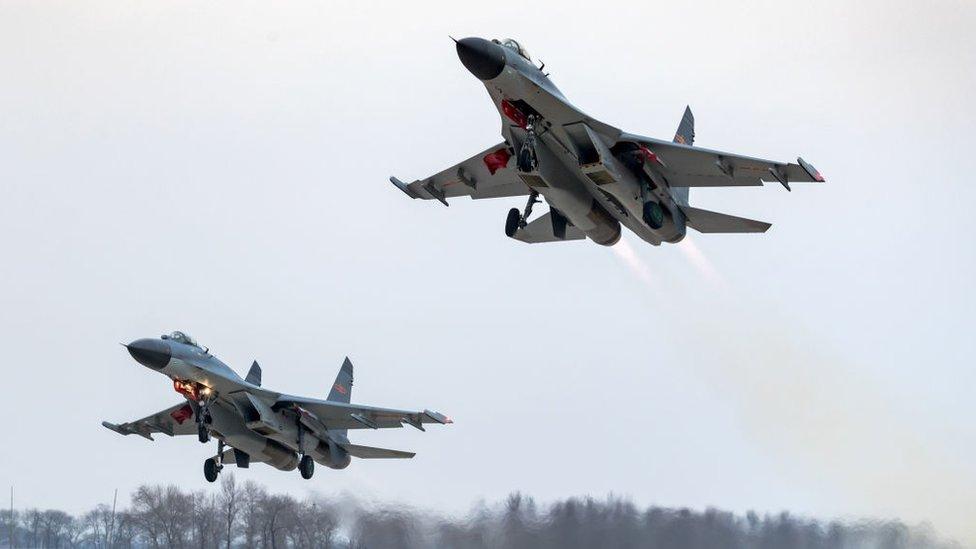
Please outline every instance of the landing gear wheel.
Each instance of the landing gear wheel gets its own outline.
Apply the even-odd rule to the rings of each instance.
[[[314,471],[314,462],[310,456],[304,455],[301,459],[299,464],[299,468],[302,478],[307,480],[312,478]]]
[[[643,220],[653,229],[660,229],[664,223],[664,210],[657,202],[649,201],[644,204],[643,211]]]
[[[505,234],[509,237],[514,237],[521,223],[521,212],[516,208],[512,208],[508,213],[505,224]]]
[[[201,422],[202,423],[198,423],[198,440],[202,443],[207,443],[210,439],[210,435],[208,430],[205,424]]]
[[[220,469],[215,459],[213,458],[208,458],[204,463],[204,473],[205,479],[209,482],[213,483],[217,480]]]

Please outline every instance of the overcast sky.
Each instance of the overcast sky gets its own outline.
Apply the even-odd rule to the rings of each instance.
[[[344,472],[321,468],[311,481],[259,465],[238,474],[279,490],[353,493],[432,509],[465,512],[473,502],[522,490],[542,499],[613,492],[646,504],[803,513],[820,517],[891,517],[930,522],[941,532],[976,544],[976,424],[972,281],[976,275],[973,151],[976,146],[976,5],[970,2],[793,2],[662,4],[623,2],[482,3],[462,8],[459,3],[43,2],[6,0],[0,6],[0,339],[4,349],[0,485],[15,485],[18,505],[80,510],[149,481],[203,488],[202,461],[215,450],[192,439],[119,437],[98,424],[136,419],[180,401],[167,379],[135,363],[118,343],[182,328],[241,373],[256,357],[271,389],[324,397],[345,354],[356,364],[355,402],[441,411],[456,419],[451,427],[352,433],[355,442],[418,451],[411,461],[356,461]],[[786,161],[801,155],[825,174],[828,184],[691,191],[693,205],[773,222],[767,235],[693,235],[680,245],[655,248],[628,235],[612,250],[586,242],[529,246],[503,237],[505,213],[524,200],[413,202],[386,181],[392,173],[407,181],[430,175],[500,141],[500,122],[481,83],[463,69],[448,36],[516,37],[545,65],[567,97],[591,115],[635,133],[670,138],[687,103],[698,121],[696,145]]]

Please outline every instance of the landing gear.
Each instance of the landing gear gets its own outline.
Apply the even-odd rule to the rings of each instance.
[[[538,160],[536,152],[536,141],[537,137],[534,128],[536,117],[530,115],[526,127],[527,135],[517,155],[517,168],[523,172],[531,172],[535,171],[538,165]]]
[[[525,172],[530,172],[534,171],[538,164],[534,149],[531,148],[526,145],[523,145],[518,154],[517,159],[517,166],[520,171]]]
[[[313,475],[314,471],[314,462],[311,457],[307,455],[303,455],[299,463],[299,470],[303,479],[311,479]]]
[[[528,198],[525,208],[524,214],[520,212],[517,208],[512,208],[508,213],[505,225],[505,234],[510,237],[513,237],[519,228],[524,228],[527,224],[527,220],[531,214],[534,204],[540,202],[538,191],[532,190]]]
[[[204,443],[208,443],[210,439],[209,431],[207,427],[204,422],[198,422],[198,438],[199,442]]]
[[[296,414],[296,420],[298,451],[301,456],[298,467],[303,479],[309,479],[313,476],[314,470],[314,462],[311,457],[304,453],[305,446],[304,437],[304,426],[302,425],[300,412]]]
[[[512,208],[508,213],[505,224],[505,234],[509,237],[514,237],[515,234],[522,222],[521,212],[516,208]]]
[[[198,440],[202,443],[206,443],[210,441],[210,435],[208,425],[212,422],[212,418],[208,409],[205,405],[200,405],[199,410],[199,419],[197,423],[198,429]]]
[[[224,444],[222,440],[218,440],[217,457],[209,458],[204,462],[204,475],[206,480],[211,483],[216,481],[220,472],[223,468],[223,462]]]
[[[207,481],[212,483],[216,481],[218,477],[219,471],[219,467],[217,463],[215,458],[208,458],[204,463],[204,476]]]
[[[206,443],[210,441],[210,435],[208,427],[212,422],[212,417],[207,402],[201,400],[198,404],[197,412],[198,440],[202,443]]]

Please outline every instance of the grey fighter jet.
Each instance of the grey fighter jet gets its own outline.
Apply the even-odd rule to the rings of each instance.
[[[590,117],[570,103],[544,72],[544,64],[537,67],[523,47],[512,39],[501,41],[471,37],[456,41],[457,53],[463,65],[484,84],[501,117],[503,141],[454,166],[428,177],[408,184],[392,177],[391,182],[412,198],[435,199],[447,206],[450,197],[469,196],[474,199],[519,196],[529,196],[524,211],[512,208],[505,222],[505,234],[517,240],[529,243],[590,239],[598,244],[611,246],[621,238],[621,224],[650,244],[681,241],[688,226],[702,233],[742,233],[765,232],[771,224],[691,207],[688,200],[690,187],[757,186],[776,181],[789,190],[792,183],[825,181],[814,167],[798,157],[796,164],[771,161],[696,147],[692,110],[686,109],[672,142],[632,134]],[[543,195],[550,211],[530,221],[533,207]]]
[[[139,339],[125,346],[137,362],[172,379],[174,389],[186,399],[171,407],[136,421],[120,424],[103,422],[103,426],[123,435],[137,434],[152,441],[154,432],[172,436],[196,434],[200,442],[207,443],[214,436],[218,442],[218,453],[204,462],[204,476],[213,483],[225,464],[232,463],[245,469],[251,462],[263,462],[286,472],[298,468],[303,478],[312,478],[315,462],[334,469],[342,469],[348,466],[352,457],[367,459],[388,458],[412,458],[415,453],[352,444],[347,437],[347,429],[400,428],[404,423],[423,431],[425,423],[449,424],[453,422],[444,415],[430,411],[408,411],[350,404],[353,381],[353,366],[347,357],[343,363],[327,398],[323,400],[280,393],[261,387],[261,368],[255,361],[244,379],[184,333],[174,332],[157,339]]]

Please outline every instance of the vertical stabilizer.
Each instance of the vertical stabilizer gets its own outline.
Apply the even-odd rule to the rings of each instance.
[[[693,146],[695,137],[694,117],[689,105],[685,110],[674,137],[673,142],[689,146]],[[672,196],[679,205],[687,206],[689,198],[689,187],[675,187],[671,189]]]
[[[353,380],[353,365],[347,356],[343,363],[326,400],[345,403],[350,403]]]
[[[254,361],[251,366],[245,379],[246,382],[256,386],[261,386],[262,373],[261,369],[257,361]]]
[[[690,146],[694,144],[695,133],[694,126],[694,117],[689,105],[686,109],[680,122],[673,140],[674,142]]]

